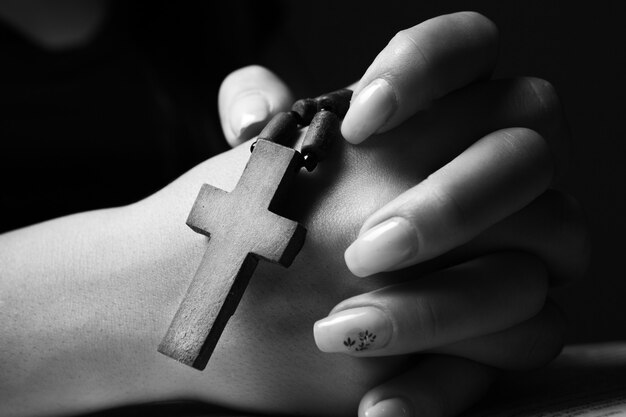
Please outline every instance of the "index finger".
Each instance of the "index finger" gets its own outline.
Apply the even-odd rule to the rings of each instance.
[[[434,18],[397,33],[375,59],[358,83],[353,96],[351,106],[342,123],[342,133],[345,139],[354,144],[360,143],[374,133],[388,130],[396,126],[418,111],[427,107],[430,102],[472,82],[490,75],[496,62],[498,46],[498,32],[495,24],[481,14],[474,12],[460,12]]]

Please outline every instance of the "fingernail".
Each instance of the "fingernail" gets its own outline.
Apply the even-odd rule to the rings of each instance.
[[[413,413],[411,408],[405,400],[398,398],[392,398],[390,399],[382,400],[366,410],[363,417],[412,417]]]
[[[409,221],[401,217],[393,217],[368,230],[356,239],[347,249],[344,254],[346,265],[355,276],[363,277],[387,270],[412,258],[417,254],[418,246],[417,234]]]
[[[397,103],[394,91],[389,83],[383,79],[376,79],[363,89],[358,94],[352,101],[349,109],[343,121],[341,131],[344,138],[350,143],[357,144],[363,141],[382,127],[396,109]]]
[[[240,141],[244,141],[252,137],[260,129],[260,125],[268,119],[270,112],[269,104],[265,96],[257,92],[251,92],[237,99],[232,105],[230,109],[230,122],[231,130]]]
[[[385,346],[390,340],[393,330],[391,321],[383,311],[374,307],[358,307],[333,314],[326,318],[318,321],[314,325],[314,338],[319,349],[324,352],[333,352],[352,353],[379,349]]]

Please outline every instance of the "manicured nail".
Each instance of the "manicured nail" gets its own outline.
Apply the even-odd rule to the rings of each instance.
[[[365,411],[364,417],[412,417],[413,415],[412,409],[405,400],[398,398],[392,398],[390,399],[382,400]]]
[[[326,318],[318,321],[314,325],[314,338],[319,349],[324,352],[333,352],[352,353],[383,348],[389,341],[392,336],[393,328],[391,321],[383,311],[374,307],[358,307],[333,314]]]
[[[257,134],[261,127],[261,124],[268,119],[270,112],[269,103],[265,96],[257,92],[251,92],[237,99],[232,105],[230,109],[230,125],[232,131],[240,143]]]
[[[385,271],[410,259],[417,254],[418,246],[417,234],[409,221],[401,217],[394,217],[383,222],[365,232],[347,248],[344,255],[346,264],[353,274],[360,277],[364,277],[378,272]]]
[[[342,123],[341,131],[344,138],[349,142],[355,144],[360,143],[377,131],[386,122],[396,109],[397,103],[394,91],[389,83],[383,79],[376,79],[363,89],[358,94],[352,101],[349,109]]]

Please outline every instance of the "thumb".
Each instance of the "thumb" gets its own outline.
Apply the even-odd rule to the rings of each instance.
[[[218,96],[218,106],[220,119],[223,131],[227,141],[233,148],[258,134],[269,119],[278,112],[288,110],[293,100],[290,90],[276,75],[264,67],[254,65],[241,68],[229,74],[221,84]]]

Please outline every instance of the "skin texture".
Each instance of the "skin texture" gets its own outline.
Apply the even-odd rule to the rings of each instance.
[[[306,245],[289,271],[273,265],[260,265],[237,311],[226,330],[206,372],[197,372],[155,352],[205,249],[206,239],[188,229],[184,220],[202,181],[229,190],[233,188],[249,154],[246,145],[207,161],[155,195],[132,206],[75,215],[5,234],[0,238],[2,273],[0,288],[2,310],[0,350],[4,353],[0,368],[0,414],[8,416],[82,412],[120,404],[169,398],[194,398],[249,411],[291,412],[304,409],[311,414],[355,412],[360,397],[371,384],[388,376],[403,359],[360,360],[338,355],[324,355],[316,349],[311,332],[313,322],[326,314],[340,300],[381,284],[359,280],[349,273],[342,260],[343,249],[355,235],[364,216],[390,196],[386,192],[372,193],[374,184],[364,187],[376,174],[363,175],[357,163],[362,157],[339,144],[333,160],[313,178],[303,179],[301,190],[294,193],[293,200],[302,203],[289,210],[310,229]],[[366,195],[379,197],[362,203]],[[393,178],[382,177],[381,186]]]
[[[359,403],[360,416],[375,404],[402,398],[417,415],[453,415],[477,399],[494,378],[493,366],[506,369],[523,369],[545,363],[560,350],[559,311],[546,300],[547,284],[573,279],[584,262],[584,233],[547,232],[539,219],[558,219],[544,223],[571,231],[582,222],[563,223],[559,204],[570,214],[578,211],[560,195],[552,201],[547,193],[517,214],[512,214],[543,192],[560,168],[561,118],[555,92],[542,80],[523,79],[483,84],[440,98],[470,82],[487,77],[495,61],[496,28],[480,15],[460,12],[398,33],[366,73],[355,92],[381,73],[388,86],[395,85],[392,103],[380,102],[380,107],[397,111],[379,130],[386,131],[435,100],[435,107],[387,135],[374,137],[358,150],[343,143],[314,175],[303,175],[284,213],[309,227],[309,240],[290,270],[261,264],[235,317],[231,321],[206,372],[202,373],[181,366],[155,352],[205,249],[207,239],[189,231],[184,222],[201,182],[207,182],[228,190],[233,188],[248,156],[247,145],[206,162],[155,195],[132,206],[71,216],[0,237],[2,323],[0,401],[2,415],[80,412],[127,403],[174,398],[194,398],[249,412],[353,415]],[[407,357],[361,358],[323,354],[314,347],[311,324],[327,312],[373,303],[393,312],[397,344],[364,355],[385,356],[422,350],[454,356],[426,355],[406,366]],[[397,214],[422,224],[419,245],[422,256],[390,269],[399,269],[420,261],[418,267],[358,280],[345,268],[342,253],[361,231]],[[232,117],[222,118],[227,140],[232,144],[251,137],[269,114],[292,101],[288,94],[264,97],[259,90],[253,95],[231,97],[239,106],[225,105]],[[472,262],[417,280],[421,273],[475,258]],[[404,67],[393,64],[416,58],[414,79]],[[477,66],[451,65],[450,55],[465,64],[469,55]],[[266,113],[261,118],[250,118],[250,107]],[[359,294],[390,284],[399,284],[375,293]],[[263,84],[275,87],[281,83],[276,77]],[[464,151],[465,158],[448,163]],[[424,241],[438,250],[425,250]]]
[[[372,248],[362,256],[365,261],[377,263],[377,270],[393,270],[419,263],[412,269],[415,277],[426,271],[476,258],[471,261],[424,278],[394,285],[347,299],[335,306],[328,317],[315,323],[315,342],[322,351],[347,353],[343,343],[348,331],[354,338],[364,327],[376,331],[378,344],[363,351],[355,350],[348,353],[360,357],[384,356],[423,351],[451,356],[423,355],[400,373],[369,390],[359,404],[359,416],[365,416],[388,403],[401,402],[416,415],[441,416],[456,415],[478,399],[494,379],[494,368],[522,370],[543,365],[557,355],[562,345],[564,318],[559,308],[546,297],[548,286],[566,283],[582,276],[588,263],[589,245],[583,212],[574,199],[554,190],[543,192],[562,172],[567,158],[568,131],[555,89],[543,79],[519,78],[481,83],[438,100],[434,110],[413,120],[407,137],[420,143],[402,142],[408,149],[426,151],[422,163],[429,164],[428,156],[441,155],[444,162],[457,151],[463,153],[440,168],[436,164],[424,182],[420,176],[415,187],[406,191],[370,215],[361,227],[359,241],[373,227],[397,216],[416,224],[418,255],[401,264],[381,267],[382,253],[402,250],[387,237],[377,237],[383,246]],[[253,66],[237,70],[225,80],[220,91],[221,117],[228,115],[239,95],[254,86],[269,96],[279,97],[289,88],[264,81],[276,77],[268,70]],[[387,319],[368,321],[362,312],[372,308]],[[346,263],[353,273],[359,275],[349,251],[354,244],[345,253]],[[388,137],[372,136],[371,140],[394,144]],[[463,16],[487,20],[475,14],[459,14]],[[399,89],[406,95],[423,92]],[[476,142],[466,141],[470,137],[478,138],[489,132]],[[400,158],[388,161],[395,164],[406,159]]]
[[[381,287],[417,278],[429,263],[360,280],[349,272],[342,257],[346,247],[355,239],[366,217],[429,175],[482,136],[502,127],[535,124],[540,131],[541,124],[527,115],[504,110],[484,123],[476,123],[499,102],[518,103],[526,88],[524,83],[499,84],[475,106],[458,106],[464,91],[397,128],[357,147],[338,142],[328,158],[313,174],[302,173],[289,205],[282,214],[301,222],[309,229],[305,246],[289,269],[260,263],[237,311],[229,323],[205,372],[197,372],[155,352],[181,300],[206,247],[206,238],[191,231],[184,223],[201,184],[206,182],[226,190],[233,189],[249,155],[249,143],[206,161],[151,197],[130,206],[73,215],[0,236],[0,299],[1,311],[0,414],[8,416],[75,413],[129,403],[176,398],[193,398],[248,412],[353,415],[366,391],[406,368],[407,357],[355,358],[337,354],[324,354],[316,348],[311,330],[314,323],[344,299]],[[437,268],[494,251],[487,235],[481,237],[482,242],[471,250],[464,248],[436,261]],[[541,350],[539,362],[544,362],[558,352],[558,341]],[[458,121],[453,127],[443,121],[451,119]],[[492,376],[484,376],[481,390]]]

